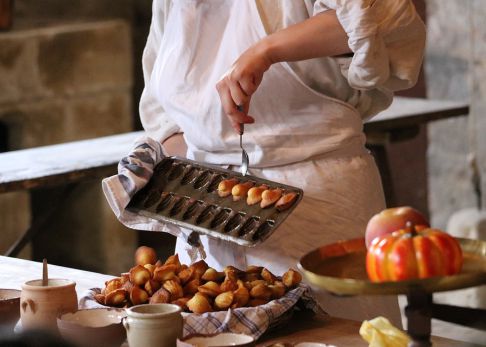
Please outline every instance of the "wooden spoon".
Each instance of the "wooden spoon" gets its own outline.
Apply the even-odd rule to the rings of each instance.
[[[48,274],[47,261],[44,257],[43,261],[43,265],[42,280],[42,286],[48,286]]]

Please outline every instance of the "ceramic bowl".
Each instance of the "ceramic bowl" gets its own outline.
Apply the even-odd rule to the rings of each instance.
[[[254,346],[255,342],[253,337],[244,334],[228,333],[218,333],[220,334],[203,335],[201,334],[191,335],[183,339],[177,341],[177,347],[191,347],[195,346],[200,347],[225,347],[234,346],[245,347]]]
[[[126,314],[124,309],[110,308],[95,308],[93,309],[82,309],[72,313],[67,313],[58,317],[57,322],[61,336],[67,340],[81,347],[93,347],[97,346],[118,347],[126,340],[126,332],[122,324],[122,319]]]
[[[0,330],[5,331],[8,333],[13,332],[13,329],[20,317],[20,301],[21,291],[13,289],[0,289]]]

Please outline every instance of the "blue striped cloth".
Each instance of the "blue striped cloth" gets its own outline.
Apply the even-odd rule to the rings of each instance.
[[[311,314],[320,314],[327,315],[318,305],[312,294],[309,286],[301,283],[298,287],[287,292],[282,298],[270,301],[266,304],[255,307],[245,307],[223,311],[210,312],[202,314],[188,313],[183,313],[184,323],[184,337],[193,334],[209,334],[225,332],[241,333],[249,335],[257,339],[265,332],[288,321],[291,317],[294,309],[306,310]],[[101,288],[93,288],[80,298],[79,305],[79,309],[104,307],[95,300],[94,295],[101,292]]]

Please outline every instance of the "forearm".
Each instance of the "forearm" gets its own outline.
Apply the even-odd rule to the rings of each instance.
[[[347,43],[348,37],[338,20],[335,11],[326,11],[301,22],[274,33],[261,40],[257,45],[259,49],[265,50],[267,56],[272,63],[287,61],[296,61],[309,59],[318,57],[342,55],[351,52]]]
[[[166,155],[173,156],[186,157],[187,151],[187,144],[186,144],[182,133],[176,133],[171,136],[165,140],[162,144],[164,151]]]

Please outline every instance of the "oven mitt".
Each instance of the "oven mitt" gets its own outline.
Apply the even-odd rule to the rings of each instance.
[[[405,333],[391,324],[388,319],[380,316],[369,321],[363,321],[359,331],[360,335],[368,342],[370,347],[407,347],[410,340],[409,336]]]
[[[177,237],[183,237],[191,247],[188,252],[192,260],[206,258],[205,253],[199,241],[199,235],[189,230],[165,223],[133,213],[125,209],[135,194],[146,185],[152,176],[155,166],[165,157],[163,151],[162,145],[157,141],[147,136],[143,136],[135,140],[134,146],[129,154],[121,159],[118,165],[118,174],[102,180],[102,188],[109,205],[120,222],[130,228],[139,230],[158,231],[169,233]]]

